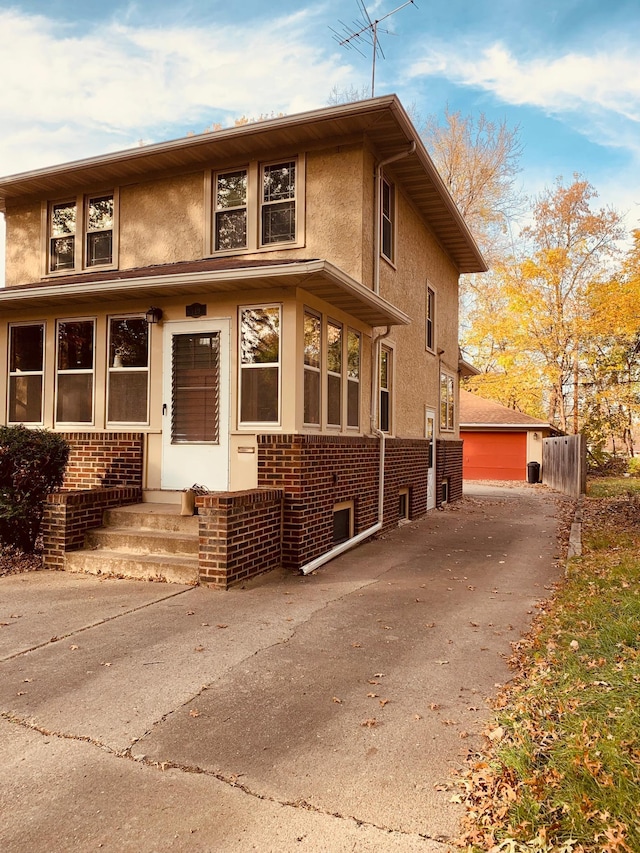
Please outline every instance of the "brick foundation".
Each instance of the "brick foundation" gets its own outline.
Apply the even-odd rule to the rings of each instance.
[[[379,440],[375,438],[359,437],[303,435],[258,435],[258,483],[261,488],[278,487],[284,491],[284,512],[282,562],[286,568],[298,569],[333,547],[333,506],[338,503],[353,501],[354,510],[354,534],[361,533],[376,524],[378,517]],[[398,495],[401,488],[409,488],[409,518],[416,518],[426,513],[428,444],[426,440],[412,439],[388,439],[385,444],[385,487],[383,531],[397,526],[399,517]]]
[[[45,505],[41,529],[43,540],[43,564],[47,569],[64,569],[64,556],[66,552],[82,548],[84,543],[84,535],[87,530],[101,526],[104,510],[127,504],[140,502],[142,498],[140,489],[133,487],[114,488],[59,492],[49,495]]]
[[[441,505],[442,501],[441,494],[441,485],[443,481],[448,480],[449,486],[449,502],[461,499],[463,494],[463,479],[462,475],[463,457],[463,442],[459,440],[445,440],[439,439],[436,443],[436,488],[437,506]]]
[[[196,498],[199,521],[200,546],[199,551],[199,578],[201,583],[225,589],[240,582],[281,566],[282,518],[283,493],[280,489],[269,489],[207,494]]]
[[[71,449],[62,489],[69,490],[104,488],[118,486],[127,486],[142,487],[144,435],[140,433],[98,432],[79,433],[62,433]]]

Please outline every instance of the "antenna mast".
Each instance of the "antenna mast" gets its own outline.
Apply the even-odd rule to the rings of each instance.
[[[378,37],[378,29],[380,23],[398,12],[407,6],[412,5],[417,7],[414,0],[409,0],[390,12],[372,21],[365,4],[363,0],[357,0],[363,20],[353,22],[353,26],[349,27],[340,20],[343,30],[342,35],[331,28],[334,34],[334,38],[340,46],[349,49],[353,48],[362,55],[366,55],[359,48],[359,44],[363,41],[367,41],[372,47],[372,62],[371,97],[374,97],[375,89],[375,81],[376,59],[378,52],[385,59]],[[383,29],[379,31],[389,34],[388,30]]]

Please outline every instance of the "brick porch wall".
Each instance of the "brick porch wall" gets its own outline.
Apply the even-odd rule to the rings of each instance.
[[[63,491],[48,495],[44,510],[41,529],[43,540],[43,564],[47,569],[64,569],[64,556],[67,551],[76,550],[83,547],[85,533],[88,529],[102,526],[103,510],[141,501],[141,489],[134,487],[107,488],[76,491]]]
[[[463,442],[459,440],[446,440],[438,439],[436,443],[436,491],[437,507],[442,504],[441,483],[448,478],[449,484],[449,502],[463,498],[463,478],[462,474],[463,460]]]
[[[354,501],[354,533],[358,534],[377,523],[378,497],[379,443],[377,438],[337,436],[298,435],[260,435],[258,439],[258,484],[260,488],[281,488],[284,492],[284,512],[282,562],[285,567],[297,569],[333,548],[333,508],[336,503]],[[416,518],[426,513],[428,444],[426,440],[390,439],[386,441],[385,467],[384,530],[398,526],[398,491],[406,486],[409,490],[410,518]]]
[[[199,575],[200,583],[225,589],[240,582],[281,566],[282,520],[283,493],[280,489],[271,489],[218,493],[197,496],[196,505],[198,510],[200,543],[199,554]]]
[[[63,490],[71,490],[105,488],[117,486],[127,486],[142,487],[144,437],[142,433],[128,432],[75,432],[61,434],[69,444],[71,449],[63,486]]]

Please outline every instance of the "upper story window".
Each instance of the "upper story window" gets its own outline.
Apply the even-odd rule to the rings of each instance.
[[[275,243],[296,241],[296,164],[294,160],[285,162],[262,166],[261,236],[261,244],[266,245]]]
[[[381,219],[380,226],[381,252],[384,257],[393,262],[395,258],[395,186],[383,177],[381,181]]]
[[[230,251],[247,248],[247,198],[248,174],[246,168],[229,172],[217,173],[215,177],[214,204],[214,251]]]
[[[299,203],[304,194],[305,159],[300,157],[269,163],[250,162],[233,169],[209,173],[207,180],[208,209],[210,213],[207,226],[209,232],[207,252],[225,254],[259,251],[300,243],[304,233],[304,204]]]
[[[43,323],[10,325],[9,334],[9,370],[8,423],[20,423],[41,424],[43,419],[44,357],[44,333],[45,327]]]
[[[114,261],[115,194],[110,192],[102,194],[70,199],[49,204],[47,214],[47,233],[48,249],[47,273],[72,272],[102,266],[111,266]]]
[[[435,327],[436,297],[434,289],[429,285],[427,285],[426,292],[426,320],[425,324],[426,328],[426,348],[431,351],[435,351]]]

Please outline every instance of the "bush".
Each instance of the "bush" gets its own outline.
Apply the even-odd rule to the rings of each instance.
[[[634,477],[640,477],[640,457],[630,457],[627,463],[627,470],[630,475]]]
[[[0,426],[0,540],[3,545],[14,546],[26,552],[33,552],[39,532],[47,495],[61,487],[69,454],[69,445],[61,436],[44,430],[33,430],[20,426],[10,427]]]

